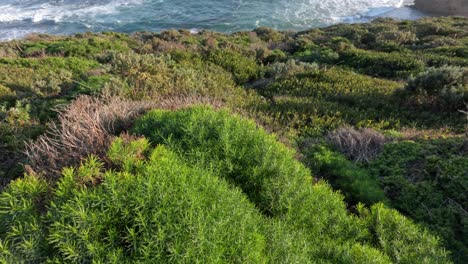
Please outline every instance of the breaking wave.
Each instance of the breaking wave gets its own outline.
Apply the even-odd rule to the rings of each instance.
[[[260,26],[267,26],[282,29],[301,29],[309,27],[322,26],[340,22],[349,22],[360,21],[383,15],[407,4],[407,0],[248,0],[201,0],[197,1],[189,0],[21,0],[3,0],[0,4],[0,39],[7,39],[18,38],[32,32],[41,32],[55,34],[68,34],[86,31],[102,31],[111,30],[127,32],[142,30],[160,30],[171,28],[208,29],[229,32],[254,28]]]

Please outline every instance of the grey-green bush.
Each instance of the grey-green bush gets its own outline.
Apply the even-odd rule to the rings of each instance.
[[[415,78],[410,79],[406,87],[406,92],[411,96],[414,103],[419,104],[425,104],[434,107],[438,107],[444,110],[454,111],[464,109],[464,104],[468,102],[468,67],[449,66],[445,66],[440,68],[431,68],[425,72],[418,74]]]

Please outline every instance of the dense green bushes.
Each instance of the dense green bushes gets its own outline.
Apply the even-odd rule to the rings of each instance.
[[[105,34],[93,35],[83,34],[80,36],[65,38],[58,38],[50,40],[38,38],[36,41],[28,41],[21,46],[22,51],[20,56],[27,57],[42,57],[48,55],[59,55],[67,57],[84,57],[91,58],[94,56],[101,55],[106,52],[113,51],[124,52],[130,50],[129,46],[135,43],[127,36],[122,34],[112,33],[103,33]]]
[[[211,169],[228,179],[240,187],[259,208],[265,214],[270,215],[295,218],[300,215],[290,216],[287,207],[294,206],[289,210],[305,210],[300,203],[293,202],[297,199],[312,199],[310,203],[321,195],[330,195],[331,199],[325,199],[331,204],[305,212],[301,217],[305,222],[314,219],[306,215],[315,215],[314,218],[327,217],[323,215],[332,210],[345,213],[339,197],[331,193],[327,194],[326,186],[317,185],[317,194],[313,196],[306,184],[312,184],[312,179],[307,170],[293,158],[292,152],[277,142],[274,137],[268,135],[262,131],[258,131],[254,123],[244,121],[239,118],[230,118],[227,112],[218,112],[205,108],[192,108],[185,111],[172,112],[166,111],[153,111],[136,121],[134,132],[148,137],[153,144],[164,144],[176,151],[190,161]],[[341,220],[339,218],[318,223],[313,224],[317,230],[336,225]],[[334,232],[341,232],[337,228]]]
[[[13,182],[0,196],[0,260],[6,262],[141,262],[146,263],[163,262],[294,263],[334,262],[339,263],[411,263],[420,262],[447,263],[446,253],[438,244],[437,240],[396,212],[378,205],[368,209],[360,208],[360,217],[348,214],[339,194],[334,193],[324,182],[313,183],[310,174],[293,156],[293,152],[259,129],[251,122],[230,116],[226,111],[217,112],[210,109],[198,107],[175,112],[155,111],[138,120],[135,130],[148,133],[154,144],[161,143],[167,145],[153,148],[146,139],[125,137],[115,139],[108,152],[106,165],[95,157],[91,156],[77,168],[66,168],[56,184],[51,184],[32,174]]]
[[[392,53],[387,53],[371,51],[357,50],[346,50],[340,53],[340,60],[342,60],[344,64],[354,68],[358,71],[369,75],[387,78],[405,78],[411,75],[423,71],[425,64],[410,54],[402,54],[394,52]]]
[[[1,256],[2,261],[35,262],[53,261],[64,262],[163,263],[199,262],[258,263],[265,262],[265,239],[261,232],[261,218],[242,194],[206,171],[184,165],[169,151],[161,147],[150,151],[148,161],[140,156],[132,160],[130,156],[146,149],[144,139],[131,144],[125,153],[112,153],[120,147],[113,145],[110,156],[125,155],[132,167],[121,172],[103,171],[102,164],[92,157],[77,170],[69,169],[65,170],[62,178],[54,189],[35,177],[30,176],[11,185],[0,199],[1,239],[4,243]],[[114,144],[123,144],[120,140]]]
[[[350,246],[358,241],[366,241],[368,233],[354,217],[348,215],[339,195],[334,193],[323,183],[312,184],[308,171],[294,159],[291,152],[262,131],[258,131],[254,124],[235,118],[229,117],[227,112],[217,112],[204,108],[192,108],[187,110],[178,112],[158,111],[151,112],[136,122],[135,132],[149,137],[153,144],[164,144],[193,164],[210,169],[239,187],[264,214],[283,220],[293,230],[303,230],[308,241],[315,241],[319,236],[321,240],[327,241],[327,237],[336,241],[321,248],[315,249],[314,258],[321,257],[325,259],[342,258],[343,251],[330,252],[328,248],[335,243],[343,243],[337,247],[351,255]],[[415,236],[421,239],[418,251],[399,237],[400,253],[385,248],[392,259],[409,258],[401,262],[421,260],[429,253],[426,242],[437,244],[436,240],[422,233]],[[376,236],[385,241],[390,229]],[[439,251],[441,257],[445,254]],[[409,255],[417,252],[413,257]]]
[[[317,146],[306,150],[304,159],[306,164],[311,167],[315,174],[329,181],[334,188],[342,191],[346,198],[349,204],[355,204],[362,202],[371,205],[380,202],[388,203],[387,199],[383,190],[380,186],[378,177],[361,168],[357,165],[348,160],[345,156],[337,152],[333,151],[325,146]]]
[[[39,160],[45,166],[36,171],[56,171],[44,177],[57,181],[63,166],[74,166],[90,153],[98,154],[107,163],[102,175],[120,175],[123,168],[136,175],[136,168],[151,163],[146,159],[152,147],[135,159],[127,155],[121,157],[129,161],[122,167],[112,164],[105,154],[110,134],[101,142],[90,118],[84,118],[77,106],[73,119],[89,141],[85,145],[66,140],[67,126],[59,125],[63,132],[50,132],[42,153],[54,153],[54,159],[28,158],[24,153],[25,141],[36,139],[57,116],[53,109],[67,104],[82,94],[94,96],[97,103],[119,95],[126,126],[108,114],[105,119],[120,130],[133,122],[134,115],[126,116],[130,98],[139,106],[145,98],[164,109],[178,109],[199,102],[223,106],[254,119],[292,146],[298,145],[300,152],[295,154],[262,132],[258,134],[254,124],[204,109],[195,109],[173,113],[161,111],[146,116],[150,125],[156,122],[162,126],[146,131],[152,141],[163,143],[178,155],[177,166],[221,177],[243,192],[246,208],[253,208],[252,219],[261,223],[252,225],[261,242],[253,246],[252,257],[275,263],[335,262],[339,263],[444,262],[434,255],[447,256],[435,246],[435,240],[393,211],[376,205],[366,210],[360,208],[360,217],[350,215],[347,211],[357,212],[355,205],[362,201],[369,205],[381,201],[399,210],[443,237],[445,246],[451,249],[457,262],[463,263],[465,222],[463,198],[466,175],[463,143],[458,143],[451,147],[431,141],[424,142],[420,138],[439,138],[443,143],[466,136],[466,116],[456,110],[464,109],[467,65],[468,23],[465,18],[428,18],[416,21],[381,19],[365,24],[347,24],[298,32],[282,32],[265,28],[231,34],[202,31],[194,35],[186,30],[174,30],[157,33],[144,32],[131,35],[110,33],[94,34],[89,33],[66,37],[39,35],[0,44],[0,189],[27,170],[33,174]],[[310,147],[309,142],[325,142],[327,134],[343,126],[354,126],[358,132],[373,128],[399,139],[417,139],[417,156],[398,140],[382,149],[366,143],[350,151],[337,144]],[[30,248],[44,252],[55,252],[60,261],[58,250],[33,224],[24,234],[32,242],[20,246],[28,253]],[[6,240],[0,233],[0,247],[7,262],[17,262],[19,235]],[[91,200],[96,187],[100,189],[105,181],[101,176],[84,184],[83,201],[67,200],[66,204],[76,206]],[[303,158],[317,177],[326,178],[335,189],[340,189],[347,204],[325,184],[314,182],[307,170],[293,159],[293,155]],[[32,201],[54,200],[56,186],[40,182],[38,189],[48,189]],[[50,222],[43,213],[52,209],[49,203],[40,203],[39,221],[49,229]],[[114,246],[109,252],[126,252],[126,242]],[[65,221],[71,221],[73,212],[61,207]],[[77,151],[51,151],[67,144]],[[111,194],[99,191],[106,199],[112,199]],[[27,187],[20,195],[27,195]],[[397,150],[388,152],[395,145]]]
[[[467,250],[467,223],[466,219],[467,197],[468,176],[467,172],[468,164],[466,140],[460,139],[451,139],[449,140],[436,140],[415,142],[409,141],[388,144],[379,158],[369,165],[369,169],[374,176],[380,178],[381,184],[394,207],[435,231],[444,239],[446,244],[452,249],[457,260],[461,263],[465,262],[468,255]]]
[[[406,87],[406,93],[408,93],[411,98],[410,100],[416,105],[420,104],[431,107],[438,107],[444,110],[455,110],[455,111],[463,109],[468,101],[468,68],[454,67],[445,66],[440,68],[432,68],[425,72],[418,75],[410,80],[409,81]]]
[[[259,77],[260,73],[260,68],[257,64],[255,60],[239,53],[234,51],[226,50],[214,50],[209,52],[207,60],[222,67],[233,74],[234,79],[237,83],[242,84],[255,79]]]
[[[178,62],[169,55],[142,55],[134,53],[119,53],[112,55],[110,62],[112,66],[111,74],[118,76],[117,80],[110,82],[107,88],[114,94],[138,100],[143,98],[148,99],[176,95],[188,95],[209,96],[215,98],[223,99],[231,103],[239,104],[248,103],[244,99],[250,97],[244,90],[237,87],[230,73],[215,65],[208,62],[204,62],[198,57],[185,59]]]

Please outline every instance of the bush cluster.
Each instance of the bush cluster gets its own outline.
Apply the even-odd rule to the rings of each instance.
[[[449,66],[439,68],[431,68],[427,71],[422,73],[411,79],[409,81],[406,87],[406,93],[410,96],[410,100],[415,104],[422,104],[431,107],[440,107],[442,110],[455,111],[463,109],[466,103],[468,103],[468,68],[465,67]]]
[[[464,233],[464,191],[466,145],[467,117],[458,110],[466,109],[466,79],[468,32],[466,18],[441,17],[407,21],[380,18],[370,23],[337,25],[298,32],[284,32],[266,28],[228,34],[205,31],[193,34],[186,30],[170,30],[159,33],[143,32],[130,35],[115,33],[88,33],[66,36],[32,35],[24,39],[0,43],[0,189],[26,172],[35,176],[13,182],[0,209],[8,220],[0,233],[0,249],[6,262],[13,263],[38,258],[44,261],[67,262],[76,256],[82,262],[89,262],[94,249],[103,248],[116,258],[127,254],[131,243],[126,232],[123,239],[111,240],[119,235],[106,229],[106,244],[80,242],[79,249],[74,248],[69,236],[54,241],[49,235],[53,219],[49,218],[54,203],[67,222],[75,218],[69,209],[60,207],[56,199],[61,189],[77,194],[73,200],[62,200],[68,207],[88,203],[94,209],[100,206],[90,199],[96,189],[110,207],[114,195],[101,190],[107,175],[116,181],[123,172],[139,178],[137,168],[153,166],[148,158],[154,146],[147,146],[147,150],[129,157],[126,146],[120,151],[128,163],[117,165],[106,153],[114,135],[125,131],[144,110],[154,107],[169,110],[176,110],[198,103],[228,108],[278,134],[281,141],[301,150],[296,153],[284,147],[251,123],[205,109],[171,112],[157,111],[140,120],[138,129],[147,135],[148,140],[166,145],[170,150],[159,149],[179,166],[227,181],[230,190],[220,192],[229,197],[233,187],[246,202],[239,207],[252,209],[253,224],[232,221],[234,227],[255,229],[251,256],[234,256],[234,252],[243,252],[245,244],[239,244],[239,251],[225,253],[230,248],[221,242],[203,258],[189,252],[181,253],[188,262],[269,262],[276,263],[339,262],[344,263],[445,262],[446,254],[432,237],[394,211],[375,203],[381,202],[400,211],[441,237],[457,263],[466,263]],[[105,163],[99,175],[59,189],[63,167],[78,167],[92,153]],[[344,197],[334,192],[323,182],[317,183],[303,166],[292,157],[300,158],[319,178],[328,180]],[[401,141],[404,137],[416,140],[417,156]],[[394,142],[382,146],[382,136],[372,130],[394,137]],[[246,234],[232,234],[242,242],[253,238]],[[128,263],[145,259],[136,253],[129,256]],[[174,219],[178,219],[179,205],[172,203]],[[118,218],[111,227],[127,225]],[[170,248],[161,253],[164,258],[174,253]],[[106,255],[101,262],[112,262],[112,256]],[[37,146],[25,156],[26,143],[29,147]],[[86,241],[87,230],[77,236]],[[14,218],[29,210],[24,218]],[[310,146],[301,142],[320,142]],[[122,186],[134,186],[129,182],[122,182]],[[343,126],[356,129],[340,131]],[[197,234],[209,236],[204,229]],[[102,235],[102,230],[88,231]],[[367,207],[357,206],[363,201]],[[65,252],[69,245],[73,252]]]
[[[466,146],[466,139],[450,139],[448,140],[407,141],[386,144],[382,154],[373,162],[369,165],[369,169],[374,176],[379,178],[382,186],[385,190],[387,197],[391,200],[391,204],[400,211],[433,230],[445,240],[446,245],[452,249],[454,257],[458,263],[466,262],[467,250],[467,225],[466,218],[468,177],[467,177],[468,157],[468,150]]]
[[[98,158],[91,156],[77,168],[65,168],[57,184],[51,184],[33,174],[13,182],[0,196],[0,260],[7,262],[137,262],[150,263],[159,262],[176,263],[185,262],[272,263],[309,263],[329,261],[340,263],[406,263],[425,262],[448,263],[447,254],[440,246],[438,240],[395,211],[376,204],[368,209],[360,207],[358,217],[347,212],[341,196],[333,191],[323,182],[313,183],[309,171],[294,158],[293,152],[249,121],[204,107],[196,107],[174,112],[160,110],[151,112],[136,121],[135,131],[149,136],[150,140],[124,137],[114,140],[107,153],[112,169],[108,169]]]

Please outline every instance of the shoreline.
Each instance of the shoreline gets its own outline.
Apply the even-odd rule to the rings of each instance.
[[[283,31],[288,30],[299,31],[314,28],[321,28],[333,25],[344,23],[352,24],[357,23],[365,23],[383,17],[388,17],[403,20],[415,20],[429,15],[415,9],[412,5],[412,1],[404,1],[402,5],[392,6],[384,6],[365,9],[348,16],[333,17],[332,15],[325,19],[321,18],[304,20],[303,23],[293,23],[289,21],[275,21],[275,17],[259,19],[254,23],[227,24],[222,21],[217,24],[196,23],[198,21],[192,21],[192,23],[180,23],[176,21],[172,24],[165,24],[164,21],[154,20],[149,20],[142,24],[136,20],[135,23],[124,23],[120,24],[119,19],[110,21],[107,25],[94,24],[91,20],[88,25],[77,22],[62,23],[59,21],[52,21],[46,20],[38,22],[30,21],[25,20],[5,23],[0,22],[0,41],[4,41],[18,39],[23,39],[31,34],[70,35],[87,32],[117,32],[129,34],[142,31],[159,32],[172,29],[184,29],[196,31],[206,30],[231,34],[235,32],[252,30],[259,27],[267,27]]]

